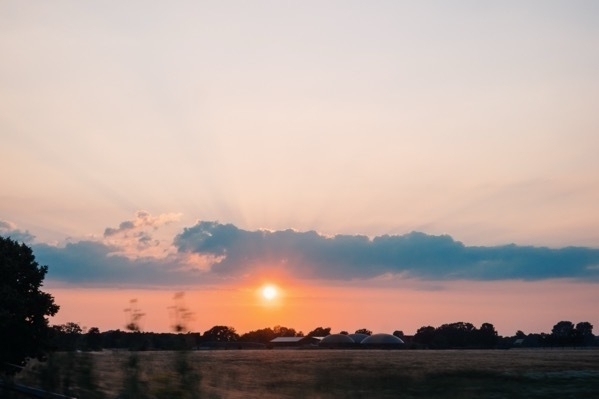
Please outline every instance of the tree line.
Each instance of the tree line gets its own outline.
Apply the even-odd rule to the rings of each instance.
[[[64,351],[97,351],[105,349],[140,350],[170,350],[191,349],[205,347],[252,348],[269,347],[270,341],[278,337],[301,337],[306,336],[323,337],[331,334],[331,327],[317,327],[306,334],[293,328],[281,326],[268,327],[238,334],[234,327],[218,325],[203,332],[183,332],[161,333],[137,331],[117,330],[100,331],[96,326],[85,331],[75,322],[51,326],[50,344],[51,350]],[[526,334],[519,330],[512,336],[500,336],[492,323],[484,323],[478,328],[467,322],[459,322],[444,324],[437,327],[425,326],[418,329],[415,335],[407,336],[399,329],[392,334],[404,340],[408,349],[486,349],[520,347],[582,347],[599,345],[593,331],[593,325],[588,322],[573,323],[569,321],[560,321],[553,326],[551,333],[536,333]],[[373,334],[371,330],[363,328],[354,332],[369,335]],[[340,331],[341,334],[348,334],[348,331]]]

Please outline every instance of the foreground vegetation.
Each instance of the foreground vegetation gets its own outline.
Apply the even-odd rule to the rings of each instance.
[[[599,398],[599,349],[513,349],[509,350],[226,350],[184,352],[139,352],[107,351],[95,353],[57,353],[50,363],[31,363],[16,379],[30,385],[48,385],[48,381],[54,379],[55,389],[64,389],[64,380],[69,384],[70,393],[83,398],[284,398],[462,398]]]

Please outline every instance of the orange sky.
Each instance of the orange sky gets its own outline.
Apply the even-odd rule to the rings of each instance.
[[[385,282],[377,287],[365,287],[358,282],[345,285],[315,285],[289,282],[278,285],[280,296],[272,302],[265,301],[260,294],[260,284],[234,287],[221,287],[186,291],[184,300],[187,308],[195,314],[190,324],[190,330],[203,332],[215,325],[231,325],[240,333],[277,325],[292,327],[305,333],[318,326],[331,327],[333,332],[344,330],[352,332],[360,328],[367,328],[377,332],[390,332],[401,329],[407,334],[414,334],[419,327],[461,321],[470,322],[478,326],[484,322],[493,323],[501,335],[512,335],[519,329],[527,332],[550,332],[553,325],[561,320],[586,321],[599,325],[596,312],[590,312],[588,305],[596,301],[596,285],[563,281],[533,282],[453,282],[427,283],[415,281],[401,281],[396,289]],[[139,309],[145,314],[141,324],[145,331],[168,331],[172,322],[168,308],[174,304],[174,292],[170,290],[84,289],[54,287],[49,289],[62,309],[51,323],[58,324],[73,321],[87,327],[97,326],[102,330],[123,329],[127,319],[124,309],[128,307],[131,299],[136,298]]]

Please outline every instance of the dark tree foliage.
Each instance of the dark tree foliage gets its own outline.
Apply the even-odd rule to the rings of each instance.
[[[494,327],[492,323],[483,323],[480,328],[474,333],[475,343],[479,346],[483,348],[493,348],[497,343],[499,338],[497,332]]]
[[[76,323],[72,322],[65,323],[67,324],[54,325],[51,327],[52,331],[51,337],[52,349],[57,349],[63,351],[74,351],[82,348],[81,346],[83,329]]]
[[[278,336],[276,334],[272,328],[262,328],[264,329],[255,330],[245,333],[239,338],[239,341],[244,342],[254,342],[266,344],[270,342],[270,341]]]
[[[86,349],[92,351],[98,351],[102,349],[102,339],[100,330],[96,327],[91,327],[85,335],[85,341]]]
[[[439,327],[439,335],[444,340],[439,342],[440,347],[458,348],[471,346],[475,328],[471,323],[461,322],[457,322],[455,323],[445,324]]]
[[[589,346],[594,344],[594,336],[592,332],[593,326],[590,322],[580,322],[575,325],[569,321],[561,321],[553,326],[551,337],[550,335],[552,345],[561,346]]]
[[[322,337],[327,336],[331,334],[331,328],[329,327],[325,328],[321,327],[318,327],[308,333],[307,336],[312,337]]]
[[[244,342],[253,342],[267,344],[273,339],[279,337],[290,337],[303,336],[302,332],[296,332],[295,328],[291,328],[280,326],[276,326],[273,328],[265,328],[257,330],[252,331],[245,333],[239,337],[239,341]]]
[[[588,322],[580,322],[576,324],[574,335],[574,340],[576,345],[584,346],[588,346],[592,344],[594,340],[594,336],[592,332],[593,328],[592,324]]]
[[[239,336],[233,327],[223,326],[214,326],[209,330],[205,331],[202,337],[204,341],[232,342],[238,341]]]
[[[462,322],[455,322],[457,323],[444,324],[437,328],[429,326],[419,328],[414,338],[414,342],[425,347],[441,349],[450,348],[492,348],[496,346],[499,340],[498,335],[493,325],[489,323],[483,323],[480,329],[476,329],[476,327],[470,323]]]
[[[273,328],[273,332],[275,333],[277,337],[293,337],[298,336],[298,335],[295,329],[277,325]]]
[[[436,329],[431,326],[423,326],[418,329],[414,337],[414,341],[426,347],[432,347],[433,342],[435,335]]]
[[[556,345],[563,346],[571,345],[573,341],[575,331],[575,327],[573,323],[569,321],[561,321],[553,326],[552,331],[552,337],[553,341]]]
[[[47,316],[52,316],[56,314],[59,308],[54,302],[54,297],[40,290],[42,283],[47,271],[47,266],[40,266],[35,260],[32,250],[27,246],[7,238],[0,237],[0,370],[4,373],[11,374],[19,371],[19,367],[24,366],[30,358],[42,358],[48,347],[50,332]]]
[[[575,329],[580,335],[585,336],[593,336],[592,329],[593,331],[593,326],[591,323],[587,322],[579,322],[578,324],[577,322]]]
[[[364,334],[369,336],[372,335],[372,331],[368,329],[364,328],[363,328],[355,331],[355,334]]]

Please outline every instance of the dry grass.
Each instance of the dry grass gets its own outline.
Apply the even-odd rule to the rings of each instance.
[[[545,349],[523,350],[447,350],[443,351],[409,350],[382,351],[378,350],[228,350],[191,352],[188,358],[201,376],[200,389],[203,398],[262,398],[476,398],[599,398],[599,350],[581,349]],[[142,370],[141,377],[151,393],[166,392],[177,377],[174,367],[174,352],[140,352],[139,356]],[[93,355],[100,388],[108,398],[116,398],[122,386],[124,365],[129,353],[104,351]],[[22,378],[32,380],[33,374],[23,374]]]

